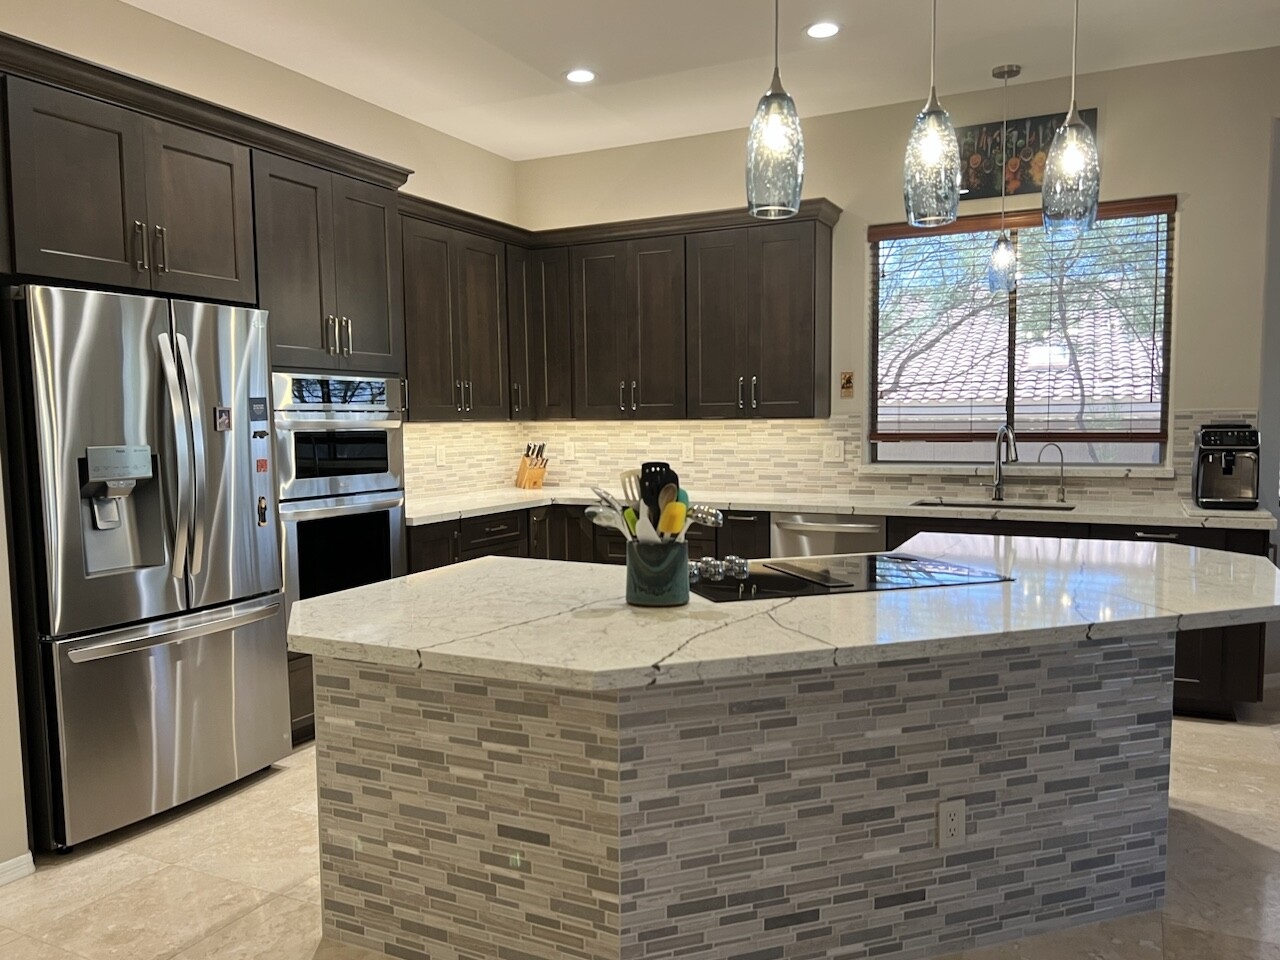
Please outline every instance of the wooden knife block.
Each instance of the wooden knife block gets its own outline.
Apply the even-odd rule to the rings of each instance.
[[[547,470],[547,465],[534,466],[535,461],[530,456],[522,456],[518,469],[515,484],[520,489],[541,489]]]

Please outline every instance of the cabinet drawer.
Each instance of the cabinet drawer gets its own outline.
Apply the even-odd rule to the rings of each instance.
[[[461,521],[461,549],[464,556],[472,551],[513,540],[522,540],[527,542],[527,511],[513,511],[505,513],[466,518]]]
[[[1174,527],[1150,525],[1136,526],[1127,525],[1095,524],[1090,527],[1093,539],[1130,540],[1160,543],[1176,543],[1185,545],[1215,549],[1226,549],[1227,545],[1226,531],[1221,529],[1209,529],[1198,527]]]
[[[479,547],[468,551],[464,551],[461,559],[465,561],[490,556],[502,556],[524,558],[530,557],[528,541],[522,539],[506,541],[495,545]]]

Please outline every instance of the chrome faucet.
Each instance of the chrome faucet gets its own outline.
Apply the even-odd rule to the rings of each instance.
[[[1064,478],[1065,464],[1065,459],[1063,451],[1059,444],[1050,441],[1042,446],[1037,457],[1037,463],[1041,462],[1045,451],[1049,448],[1053,448],[1057,450],[1059,458],[1060,471],[1057,492],[1057,503],[1065,503],[1065,482]]]
[[[996,432],[993,470],[992,501],[1004,501],[1004,479],[1003,468],[1004,464],[1018,462],[1016,439],[1015,433],[1008,423],[1003,423]],[[1006,456],[1002,456],[1002,442],[1006,450]]]

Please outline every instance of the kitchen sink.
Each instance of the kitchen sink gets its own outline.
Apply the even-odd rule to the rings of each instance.
[[[1077,504],[1045,501],[1026,501],[1010,500],[996,501],[988,499],[982,500],[968,500],[933,497],[912,501],[909,505],[915,507],[964,508],[1008,510],[1025,510],[1068,511],[1076,509]]]

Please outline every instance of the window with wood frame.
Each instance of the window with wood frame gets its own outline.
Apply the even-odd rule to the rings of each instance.
[[[1175,196],[1100,204],[1096,226],[1076,241],[1049,240],[1038,210],[1007,214],[1006,223],[1018,254],[1017,292],[993,294],[987,289],[987,263],[1001,224],[999,214],[968,217],[931,231],[900,224],[870,227],[872,348],[871,438],[878,460],[989,460],[996,429],[1007,421],[1017,432],[1023,461],[1044,443],[1059,442],[1069,463],[1160,463],[1168,431],[1168,359],[1171,322]]]

